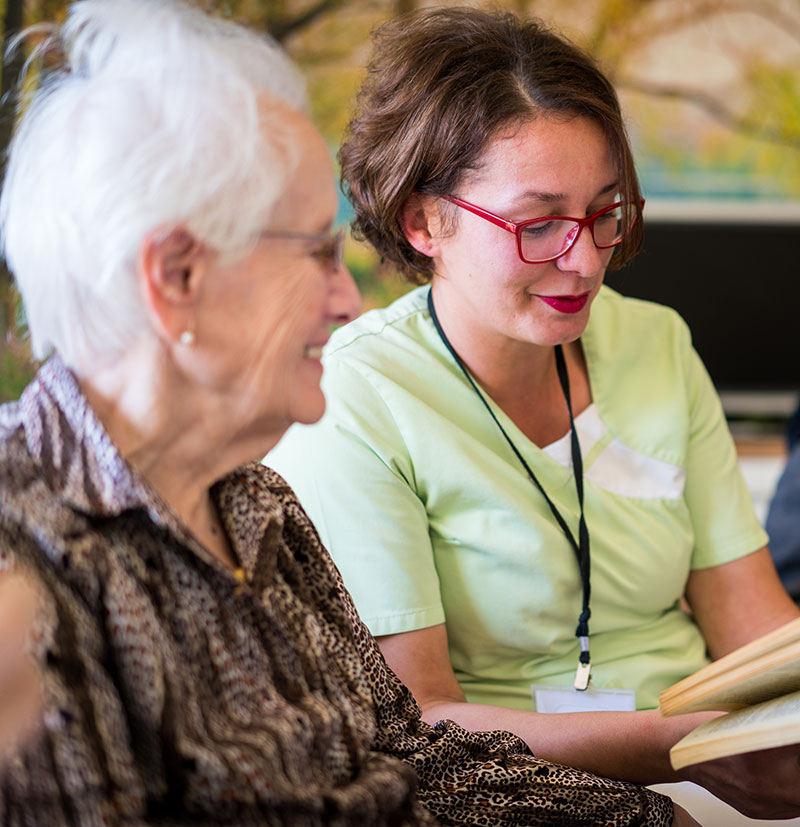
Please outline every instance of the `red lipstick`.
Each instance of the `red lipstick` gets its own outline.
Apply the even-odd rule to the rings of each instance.
[[[589,296],[589,292],[576,296],[538,296],[541,300],[559,312],[567,314],[574,314],[580,312],[586,304]]]

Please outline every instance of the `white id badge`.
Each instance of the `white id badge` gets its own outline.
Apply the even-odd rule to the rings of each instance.
[[[558,686],[538,684],[530,684],[536,711],[542,713],[561,713],[603,711],[635,711],[635,691],[623,689],[598,689],[590,685],[585,691],[579,691],[570,686]]]

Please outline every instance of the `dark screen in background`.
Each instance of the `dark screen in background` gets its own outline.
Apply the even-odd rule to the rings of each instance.
[[[634,261],[624,269],[606,274],[606,283],[625,294],[673,306],[689,324],[695,346],[719,391],[751,392],[800,391],[800,224],[771,225],[732,223],[666,223],[650,221],[646,224],[644,247]]]

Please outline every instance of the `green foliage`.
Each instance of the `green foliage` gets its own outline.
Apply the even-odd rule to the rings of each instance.
[[[2,276],[0,280],[0,332],[4,336],[0,343],[0,403],[17,398],[25,386],[35,374],[35,363],[31,356],[28,334],[21,303],[18,293],[7,276]]]
[[[392,268],[380,264],[377,254],[368,245],[350,240],[345,248],[345,261],[357,284],[364,298],[364,308],[384,307],[414,287]]]
[[[11,348],[5,347],[0,352],[0,403],[17,399],[25,387],[34,376],[35,368],[28,355]]]

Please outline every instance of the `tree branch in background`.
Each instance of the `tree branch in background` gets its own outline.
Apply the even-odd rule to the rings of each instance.
[[[640,31],[633,30],[631,34],[635,38],[647,43],[656,38],[662,37],[692,26],[723,14],[747,14],[759,17],[773,25],[783,33],[800,42],[800,13],[791,14],[769,0],[705,0],[705,2],[697,2],[689,5],[690,11],[681,10],[672,15],[660,18],[647,26],[643,25]]]
[[[670,0],[615,0],[599,4],[599,12],[589,38],[592,52],[600,56],[605,69],[618,89],[630,90],[652,98],[682,101],[703,112],[728,130],[767,144],[794,149],[800,148],[800,127],[795,117],[784,118],[780,109],[765,111],[759,106],[750,111],[731,105],[722,93],[716,95],[706,88],[674,81],[658,81],[637,77],[638,56],[653,53],[665,38],[688,35],[695,30],[713,31],[711,25],[727,16],[754,16],[773,27],[776,33],[800,42],[800,5],[796,12],[771,0],[698,0],[692,3]],[[724,53],[750,75],[740,81],[753,95],[753,100],[761,99],[765,80],[789,100],[791,112],[791,96],[796,94],[781,76],[793,73],[793,66],[761,65],[759,73],[754,74],[753,55],[732,53],[729,47]]]
[[[615,82],[618,87],[653,97],[684,101],[694,105],[709,115],[722,125],[743,135],[778,145],[797,149],[800,144],[800,133],[796,129],[776,127],[758,122],[729,108],[715,97],[698,89],[656,83],[629,78],[617,78]]]
[[[265,27],[275,39],[281,42],[291,35],[313,23],[321,16],[334,11],[344,5],[344,0],[318,0],[314,4],[292,16],[274,14],[270,11],[271,5],[267,6],[264,22]]]

